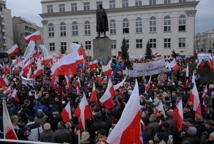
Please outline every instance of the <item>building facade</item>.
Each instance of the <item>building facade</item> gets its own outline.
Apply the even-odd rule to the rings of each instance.
[[[197,33],[195,37],[195,49],[199,51],[208,52],[209,50],[214,51],[214,29],[212,30],[211,30],[207,32],[201,33]]]
[[[0,0],[0,51],[5,51],[6,49],[11,47],[12,46],[14,42],[13,41],[13,28],[12,23],[11,10],[9,9],[7,9],[6,5],[6,1],[4,0]]]
[[[14,42],[18,44],[19,48],[21,48],[23,51],[26,46],[26,43],[24,39],[25,37],[26,36],[31,34],[36,31],[40,31],[41,29],[40,27],[33,23],[21,17],[15,17],[14,15],[13,20],[13,28],[14,38]]]
[[[109,24],[109,31],[107,35],[112,41],[112,54],[116,56],[121,47],[123,38],[125,38],[129,47],[129,54],[131,58],[138,58],[143,56],[145,52],[147,42],[150,41],[153,52],[160,52],[162,55],[167,56],[171,55],[171,51],[175,50],[175,52],[185,55],[192,55],[194,48],[195,20],[196,8],[198,1],[193,0],[41,0],[42,8],[42,14],[41,14],[43,26],[43,33],[45,45],[48,47],[50,52],[57,53],[65,52],[65,49],[69,50],[69,42],[77,42],[85,47],[87,54],[93,57],[93,41],[97,35],[96,30],[96,10],[98,5],[102,4],[107,11]]]

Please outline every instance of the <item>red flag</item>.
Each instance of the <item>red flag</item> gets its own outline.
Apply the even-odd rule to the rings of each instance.
[[[71,114],[71,109],[70,102],[68,102],[66,106],[65,106],[61,112],[61,116],[63,120],[65,123],[70,121],[72,117]]]
[[[100,101],[104,106],[105,108],[109,109],[113,108],[115,104],[112,98],[115,94],[114,88],[111,81],[111,78],[109,78],[108,83],[107,89],[106,90],[102,97],[101,96]]]
[[[97,79],[98,85],[102,85],[103,79],[104,78],[100,75],[102,74],[100,74]]]
[[[15,45],[10,48],[7,52],[9,57],[12,57],[19,53],[20,53],[21,50],[20,49],[16,43]]]
[[[17,95],[17,91],[18,90],[14,89],[11,95],[17,103],[18,102],[21,101],[19,100],[19,96]]]
[[[147,95],[150,89],[151,81],[152,76],[150,76],[148,83],[147,83],[145,88],[145,92]]]
[[[124,109],[120,119],[110,134],[107,139],[107,142],[110,144],[142,144],[143,142],[141,137],[142,137],[141,133],[140,116],[140,112],[141,108],[140,103],[139,89],[137,80],[136,79],[134,90],[133,90],[129,100]]]
[[[90,100],[88,101],[93,102],[97,103],[97,95],[95,85],[95,83],[93,83],[93,88],[90,96]]]
[[[76,88],[80,89],[81,85],[80,78],[78,77],[75,82],[75,84]]]
[[[33,41],[37,41],[41,40],[41,36],[40,31],[37,31],[25,37],[25,40],[28,42],[32,40]]]
[[[3,100],[3,123],[4,135],[4,139],[9,139],[18,140],[17,136],[13,127],[10,117],[7,107],[6,102],[7,101]]]
[[[173,115],[175,118],[177,122],[177,129],[179,130],[183,129],[183,109],[182,100],[180,100],[178,104],[176,106],[173,111]]]
[[[92,61],[89,63],[89,67],[91,70],[95,70],[93,69],[97,68],[98,64],[98,61],[96,60]]]
[[[85,130],[85,121],[91,119],[92,115],[92,113],[90,109],[90,107],[86,98],[85,94],[83,94],[83,96],[80,102],[78,107],[77,107],[75,111],[75,115],[79,118],[79,123],[81,127]]]
[[[112,63],[112,58],[108,63],[107,65],[103,65],[102,68],[102,72],[103,72],[105,76],[111,76],[112,72],[112,65],[111,67]]]
[[[180,66],[179,65],[174,58],[172,62],[170,62],[170,66],[174,73],[175,71],[176,73],[180,70]]]
[[[66,74],[65,76],[66,88],[67,89],[71,88],[71,84],[68,76]]]
[[[5,82],[4,78],[0,77],[0,88],[7,87],[7,83]]]
[[[210,59],[208,63],[210,69],[214,74],[214,60],[212,59]]]
[[[117,90],[123,86],[126,80],[126,76],[121,82],[115,85],[114,86],[114,90]]]

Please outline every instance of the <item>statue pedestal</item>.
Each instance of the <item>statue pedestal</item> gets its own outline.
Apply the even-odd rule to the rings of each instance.
[[[105,64],[107,64],[110,59],[111,59],[112,55],[111,44],[112,46],[112,40],[107,37],[98,37],[100,38],[96,38],[93,42],[94,48],[93,54],[94,52],[94,58],[95,58],[100,61],[101,61]]]

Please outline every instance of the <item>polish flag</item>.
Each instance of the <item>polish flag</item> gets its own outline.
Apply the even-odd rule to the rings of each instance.
[[[18,140],[17,136],[13,127],[10,117],[7,107],[6,102],[7,101],[3,100],[3,125],[4,135],[4,139],[7,139]]]
[[[81,86],[80,78],[78,77],[75,82],[76,89],[77,87],[79,89]]]
[[[100,74],[97,79],[98,85],[102,85],[103,79],[104,78],[100,75],[102,74]]]
[[[17,91],[18,90],[14,89],[11,95],[11,97],[13,97],[17,103],[18,102],[21,100],[19,100],[19,96],[17,95]]]
[[[200,59],[197,65],[197,68],[202,69],[204,69],[205,65],[205,61],[202,59],[201,61]]]
[[[97,103],[97,95],[96,90],[95,83],[93,83],[93,88],[90,96],[90,100],[88,101],[93,102]]]
[[[174,72],[178,72],[180,69],[180,67],[177,63],[175,59],[172,59],[174,60],[170,62],[170,66],[171,68]]]
[[[152,76],[150,76],[149,80],[145,87],[145,93],[148,94],[150,89],[151,81]]]
[[[42,59],[41,63],[44,65],[51,65],[53,62],[53,57],[51,56],[46,56]]]
[[[34,78],[34,76],[32,72],[32,68],[29,68],[29,70],[27,74],[27,78],[30,79]]]
[[[58,77],[56,75],[52,75],[51,80],[50,87],[54,89],[55,89],[56,86],[58,81]]]
[[[0,88],[8,87],[7,86],[7,82],[5,82],[4,78],[0,77]]]
[[[93,69],[97,68],[98,64],[98,61],[96,60],[92,61],[89,63],[89,67],[91,70],[95,70]]]
[[[177,122],[177,129],[179,130],[183,129],[183,107],[182,100],[180,100],[176,106],[173,111],[173,115],[175,118]]]
[[[112,58],[108,63],[107,65],[103,65],[102,68],[102,72],[103,72],[105,76],[111,76],[112,72],[112,65],[111,67],[112,63]]]
[[[25,37],[25,40],[28,42],[32,40],[33,41],[37,41],[41,40],[41,35],[40,31],[37,31]]]
[[[116,90],[123,86],[126,80],[126,76],[121,82],[115,85],[114,86],[114,90]]]
[[[66,90],[67,89],[71,88],[71,84],[68,76],[67,75],[63,76],[65,77],[66,86]]]
[[[35,78],[42,75],[44,72],[44,66],[40,64],[42,63],[38,63],[37,66],[37,68],[34,72],[34,76]]]
[[[193,88],[192,88],[189,100],[191,100],[193,103],[192,102],[193,106],[193,110],[195,111],[195,115],[201,117],[202,115],[201,110],[201,106],[200,102],[199,95],[196,84],[195,79],[195,75],[193,74],[192,78]]]
[[[208,64],[210,69],[214,74],[214,60],[213,59],[209,59]]]
[[[165,118],[166,116],[166,115],[163,105],[162,101],[160,99],[160,101],[157,107],[155,108],[159,111],[157,112],[161,112]]]
[[[32,65],[33,62],[32,59],[28,59],[25,63],[23,67],[22,66],[22,71],[20,72],[20,76],[23,74],[27,74],[29,70]]]
[[[99,101],[103,104],[105,108],[109,109],[113,108],[115,104],[112,98],[115,94],[115,92],[114,88],[112,84],[111,78],[109,78],[108,83],[107,89],[106,90],[102,97],[101,97]]]
[[[20,49],[16,43],[15,45],[10,48],[7,52],[9,57],[13,57],[14,56],[20,52]]]
[[[142,138],[141,132],[141,128],[140,119],[141,121],[140,110],[141,110],[140,101],[139,89],[137,80],[136,79],[134,90],[133,90],[129,100],[124,109],[120,119],[114,128],[111,132],[107,139],[107,142],[110,144],[142,144],[143,142],[141,136]]]
[[[86,55],[85,51],[81,45],[75,43],[71,43],[70,46],[70,47],[72,51],[71,53],[74,55],[80,56],[79,57],[79,58],[77,62],[79,64],[83,64],[86,60]]]
[[[80,102],[78,107],[77,107],[75,111],[75,115],[79,118],[79,121],[80,127],[84,129],[85,131],[85,121],[91,119],[92,115],[92,113],[90,109],[90,107],[86,98],[85,94],[83,94],[83,96]]]
[[[62,118],[65,123],[70,121],[72,119],[71,110],[70,102],[68,102],[66,106],[65,106],[61,112],[62,113],[60,113]]]
[[[69,54],[65,56],[52,66],[51,70],[52,72],[52,74],[57,75],[72,75],[77,73],[77,63],[76,63],[79,57],[79,56],[71,54]]]
[[[189,84],[189,79],[188,81],[189,77],[189,65],[187,64],[186,72],[185,83],[185,88],[187,88]]]

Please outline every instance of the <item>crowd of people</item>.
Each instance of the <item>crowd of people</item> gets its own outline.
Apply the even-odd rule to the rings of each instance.
[[[60,76],[58,82],[53,89],[51,86],[51,75],[50,66],[45,66],[45,70],[42,76],[36,78],[34,85],[24,85],[19,75],[19,73],[12,71],[12,66],[7,65],[10,70],[6,73],[1,69],[0,77],[8,79],[8,86],[0,88],[0,94],[1,100],[6,99],[8,108],[15,131],[19,140],[25,140],[47,142],[80,144],[107,144],[107,138],[119,120],[125,106],[128,101],[134,86],[135,78],[127,77],[123,86],[116,90],[113,98],[115,105],[112,109],[107,109],[98,101],[105,91],[109,79],[102,74],[103,79],[102,83],[98,82],[98,77],[102,73],[100,64],[93,72],[86,64],[85,69],[79,68],[77,74],[69,78],[71,87],[67,89],[64,76]],[[140,103],[142,107],[141,112],[141,118],[142,138],[144,144],[214,144],[214,83],[201,83],[200,79],[204,76],[198,74],[196,70],[189,72],[196,74],[196,81],[199,94],[202,113],[200,117],[195,115],[193,108],[193,104],[187,101],[192,89],[191,78],[189,76],[189,85],[184,87],[186,63],[194,63],[194,59],[187,60],[183,60],[180,64],[180,70],[176,72],[171,71],[167,72],[162,72],[157,75],[153,75],[151,80],[149,92],[145,92],[145,87],[150,77],[138,77],[139,88],[141,100]],[[88,100],[93,87],[95,81],[98,102],[90,102],[90,106],[92,113],[92,118],[86,121],[86,130],[81,129],[78,119],[74,112],[78,105],[84,92]],[[184,108],[183,125],[183,129],[177,129],[176,124],[177,122],[172,113],[175,106],[180,99],[182,99]],[[68,122],[64,123],[60,113],[69,101],[70,102],[72,119]],[[115,69],[113,64],[113,75],[111,76],[113,84],[117,84],[123,80],[125,76],[123,74],[122,69]],[[0,130],[3,132],[2,108],[0,108]],[[19,101],[10,96],[14,89],[16,88]],[[164,112],[156,109],[161,101],[164,107]],[[81,86],[78,91],[76,87],[76,79],[80,79]]]

